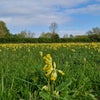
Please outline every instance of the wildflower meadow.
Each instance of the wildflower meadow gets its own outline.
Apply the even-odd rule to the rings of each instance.
[[[0,44],[0,100],[100,100],[100,43],[52,43],[44,44],[46,43],[43,43],[39,44]]]

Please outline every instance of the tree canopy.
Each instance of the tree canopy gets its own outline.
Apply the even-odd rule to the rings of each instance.
[[[58,27],[57,23],[56,22],[52,22],[49,27],[49,28],[51,31],[51,33],[56,33],[56,31]]]
[[[87,32],[88,36],[91,40],[100,40],[100,28],[96,27],[95,28],[91,28],[93,29]]]
[[[10,35],[9,31],[6,26],[5,22],[1,21],[0,22],[0,37],[6,37]]]
[[[43,32],[40,36],[40,38],[56,38],[54,39],[59,38],[59,35],[57,33],[53,33],[49,32],[45,33]]]

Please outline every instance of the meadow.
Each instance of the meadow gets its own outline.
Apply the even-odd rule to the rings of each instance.
[[[55,43],[47,44],[43,43],[41,44],[0,44],[0,100],[100,100],[100,43]],[[50,69],[48,69],[49,65],[51,65]]]

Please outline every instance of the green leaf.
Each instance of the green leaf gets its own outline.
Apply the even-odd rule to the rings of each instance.
[[[49,92],[43,91],[42,90],[39,94],[41,98],[42,97],[43,100],[52,100],[52,97]]]

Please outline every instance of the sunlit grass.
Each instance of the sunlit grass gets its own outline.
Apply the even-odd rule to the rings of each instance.
[[[21,100],[19,99],[28,100],[43,100],[44,96],[45,100],[51,100],[50,98],[58,99],[59,100],[99,100],[100,96],[100,43],[76,43],[61,44],[54,43],[52,44],[0,44],[0,100]],[[65,74],[62,78],[60,74],[57,75],[57,80],[55,80],[55,84],[54,84],[56,92],[56,94],[58,90],[60,95],[54,98],[55,95],[51,95],[44,93],[46,92],[41,92],[42,87],[46,85],[48,81],[43,70],[45,63],[40,55],[40,52],[43,52],[43,55],[49,54],[52,56],[52,60],[56,62],[56,65],[58,69],[62,70]],[[48,95],[49,96],[51,97],[48,99]]]

